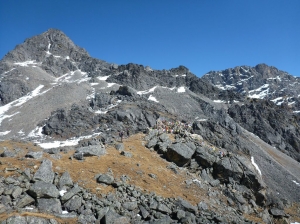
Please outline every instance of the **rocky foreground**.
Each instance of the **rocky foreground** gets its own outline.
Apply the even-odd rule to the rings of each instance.
[[[218,151],[213,150],[212,146],[198,135],[172,135],[153,130],[147,135],[136,135],[114,145],[104,147],[97,139],[84,140],[76,149],[72,147],[44,150],[30,143],[6,141],[2,142],[0,191],[1,195],[0,218],[3,223],[131,223],[269,223],[283,221],[299,221],[300,217],[296,215],[297,205],[289,202],[280,200],[275,196],[265,194],[265,186],[258,172],[252,164],[249,158],[236,155],[220,156]],[[289,211],[283,207],[290,207]]]

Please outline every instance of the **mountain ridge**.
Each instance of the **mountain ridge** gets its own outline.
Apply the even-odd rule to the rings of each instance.
[[[40,152],[54,154],[58,160],[61,152],[74,153],[71,158],[85,161],[85,157],[94,156],[101,158],[106,149],[113,148],[121,149],[121,155],[129,158],[133,157],[120,141],[120,132],[126,132],[134,136],[145,133],[140,147],[157,152],[164,159],[174,164],[172,169],[183,169],[196,176],[201,183],[198,190],[204,190],[221,204],[221,195],[226,195],[229,214],[226,222],[247,222],[241,217],[246,214],[263,217],[264,222],[270,223],[274,220],[287,218],[283,209],[294,203],[299,203],[300,195],[297,189],[300,179],[299,154],[299,117],[290,106],[283,103],[279,105],[267,99],[253,99],[234,90],[225,90],[218,88],[215,84],[220,73],[213,72],[207,77],[198,78],[183,66],[167,70],[154,70],[149,67],[132,63],[125,65],[117,65],[93,58],[84,50],[76,46],[62,31],[51,29],[42,34],[28,39],[0,61],[0,97],[1,101],[0,114],[0,140],[20,139],[20,141],[33,142]],[[142,199],[138,199],[139,208],[135,207],[131,210],[127,204],[120,204],[124,199],[119,198],[111,211],[115,217],[123,216],[124,220],[138,221],[136,217],[143,215],[146,211],[150,214],[143,217],[140,223],[154,223],[159,220],[163,223],[185,223],[184,217],[189,217],[189,223],[195,223],[203,217],[208,222],[223,222],[215,218],[210,219],[202,211],[202,204],[195,208],[182,201],[176,202],[170,199],[164,199],[161,205],[140,204]],[[86,223],[99,217],[99,221],[111,218],[108,211],[101,210],[96,204],[80,194],[72,199],[78,203],[82,200],[94,206],[75,209],[76,217],[83,217]],[[273,67],[259,65],[248,70],[264,76],[266,81],[278,73],[283,77],[290,77]],[[227,77],[232,76],[235,84],[240,80],[238,75],[229,70],[221,74]],[[11,147],[1,154],[5,161],[11,155],[18,156]],[[262,83],[258,80],[247,87],[250,93]],[[106,182],[106,185],[119,189],[118,182]],[[63,198],[55,198],[57,204],[66,203]],[[34,208],[41,208],[41,203],[31,202]],[[102,177],[110,180],[112,172]],[[57,188],[58,184],[51,180],[52,187]],[[252,76],[241,68],[237,71]],[[30,178],[30,184],[35,184],[36,180]],[[16,208],[7,203],[7,209]],[[91,209],[92,213],[85,213],[86,209]],[[136,194],[129,190],[133,196],[137,200]],[[105,213],[100,219],[100,210]],[[293,165],[282,166],[282,162]],[[263,168],[259,174],[257,167]],[[152,196],[145,195],[150,201]],[[19,159],[25,158],[21,154]],[[126,189],[132,186],[125,185]]]

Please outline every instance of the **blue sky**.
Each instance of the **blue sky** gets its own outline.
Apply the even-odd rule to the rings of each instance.
[[[187,66],[196,76],[201,76],[212,70],[220,70],[242,65],[254,66],[259,63],[264,63],[274,66],[295,76],[300,76],[300,0],[206,0],[192,0],[188,1],[178,0],[109,0],[103,1],[83,0],[49,0],[0,0],[0,58],[26,39],[52,28],[60,29],[78,45],[86,49],[92,57],[119,64],[135,63],[150,66],[155,69],[168,69],[182,65]]]

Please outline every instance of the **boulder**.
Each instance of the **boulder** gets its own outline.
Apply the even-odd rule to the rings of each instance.
[[[64,204],[64,207],[69,211],[76,211],[81,207],[82,203],[82,197],[78,196],[79,195],[74,195],[73,197]]]
[[[43,181],[49,183],[53,183],[54,175],[54,173],[52,169],[52,162],[50,160],[46,159],[44,159],[39,168],[35,174],[33,178],[34,181]]]
[[[73,186],[73,182],[69,173],[67,171],[63,173],[59,180],[59,186],[60,190],[63,186],[67,186],[69,187]]]
[[[48,199],[46,198],[39,198],[41,199],[37,199],[37,205],[38,209],[42,212],[53,213],[62,213],[61,204],[60,200],[53,198]]]
[[[32,151],[33,152],[29,152],[24,156],[27,158],[39,159],[43,157],[43,152],[41,151],[36,152]]]
[[[101,145],[91,145],[89,146],[77,148],[73,156],[75,158],[81,158],[82,156],[86,157],[91,156],[97,156],[104,155],[106,152],[105,147],[104,147]]]
[[[123,150],[120,154],[126,157],[131,158],[132,157],[132,153],[124,151]]]
[[[124,149],[124,144],[123,143],[119,143],[115,145],[115,148],[120,151],[123,151]]]
[[[180,207],[184,208],[184,210],[195,213],[198,211],[197,207],[192,205],[187,201],[181,198],[180,197],[177,201],[177,205]]]
[[[74,196],[74,195],[79,193],[80,191],[81,193],[81,189],[78,187],[76,186],[74,187],[66,193],[61,197],[61,200],[63,203],[67,201]]]
[[[205,148],[201,146],[196,148],[196,151],[193,157],[197,162],[198,164],[204,168],[208,168],[212,167],[214,163],[216,160],[216,156],[215,156],[210,153],[208,148]]]
[[[285,212],[283,210],[276,208],[271,208],[269,211],[269,213],[275,217],[280,218],[284,217],[285,216],[286,216]]]
[[[16,205],[17,208],[22,208],[35,202],[34,198],[30,197],[29,195],[25,193],[25,196],[19,200],[17,204]]]
[[[155,146],[156,145],[158,140],[157,137],[153,136],[155,137],[151,138],[151,139],[146,145],[147,148],[151,148]]]
[[[101,219],[100,223],[111,224],[130,224],[131,222],[130,223],[130,218],[125,216],[122,216],[117,213],[112,209],[110,208],[103,218]]]
[[[58,198],[59,194],[59,192],[55,185],[42,181],[38,181],[32,185],[28,191],[28,194],[35,198]]]
[[[146,209],[144,206],[140,205],[138,206],[140,210],[140,212],[141,214],[144,219],[146,219],[150,214]]]
[[[124,202],[122,205],[122,207],[126,209],[127,210],[131,211],[137,208],[138,206],[136,201],[132,201],[134,202]]]
[[[97,181],[98,183],[102,183],[107,184],[109,185],[113,183],[114,179],[111,175],[107,174],[102,174],[98,177]]]
[[[160,202],[159,201],[157,208],[157,210],[163,213],[170,214],[172,213],[172,211],[169,207],[164,204]]]
[[[183,166],[187,165],[190,161],[195,151],[195,149],[193,149],[187,146],[186,144],[182,143],[177,143],[170,145],[167,149],[167,151],[164,155],[167,159],[168,160],[175,163],[175,164],[179,166]]]

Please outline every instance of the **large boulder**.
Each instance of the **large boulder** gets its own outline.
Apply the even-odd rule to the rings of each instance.
[[[69,171],[68,173],[67,171],[63,173],[59,180],[59,188],[63,188],[61,187],[66,186],[70,187],[73,186],[73,182],[69,173]]]
[[[42,181],[38,181],[32,185],[28,191],[28,194],[35,198],[58,198],[59,194],[59,192],[55,185]]]
[[[210,152],[208,148],[200,146],[201,147],[197,147],[196,151],[193,157],[199,165],[200,165],[204,168],[212,167],[217,158],[212,154]]]
[[[103,218],[101,219],[101,223],[104,222],[102,223],[111,224],[130,224],[131,222],[130,223],[130,218],[125,216],[122,216],[117,213],[112,209],[110,208]]]
[[[39,168],[35,174],[33,178],[34,181],[43,181],[48,183],[52,183],[54,178],[54,173],[52,169],[52,162],[50,160],[46,159],[45,158]]]
[[[59,199],[49,198],[51,199],[42,198],[41,199],[37,199],[37,205],[38,209],[42,212],[53,213],[62,213],[61,204],[60,200]]]
[[[76,211],[81,207],[82,203],[82,197],[78,196],[79,195],[74,195],[71,199],[64,204],[64,207],[69,211]]]
[[[92,145],[90,146],[83,147],[77,148],[77,150],[75,152],[74,156],[75,158],[77,154],[79,154],[85,156],[85,157],[90,156],[100,156],[105,154],[106,152],[105,147],[101,145]]]
[[[167,148],[167,152],[164,154],[167,159],[168,160],[175,163],[176,165],[181,166],[187,166],[190,161],[195,151],[195,149],[193,149],[187,146],[186,144],[182,143],[176,143],[171,145]]]

